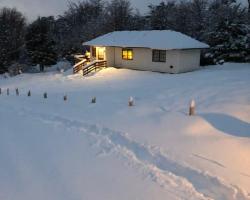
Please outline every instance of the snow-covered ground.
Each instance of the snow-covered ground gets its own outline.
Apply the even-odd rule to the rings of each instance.
[[[41,74],[25,74],[9,79],[0,78],[0,86],[2,90],[0,101],[0,199],[9,200],[42,200],[46,199],[61,200],[76,200],[81,199],[102,200],[124,200],[207,199],[225,200],[238,199],[250,199],[250,64],[228,64],[221,66],[214,66],[184,74],[174,75],[109,68],[87,77],[83,77],[79,75],[69,75],[52,72]],[[197,106],[197,115],[193,117],[187,116],[190,99],[195,99]],[[135,107],[128,107],[128,100],[131,95],[135,100]],[[92,96],[97,98],[97,104],[90,104]],[[20,96],[15,96],[15,87],[20,89]],[[43,99],[43,92],[48,92],[48,99]],[[67,94],[69,101],[63,102],[63,96]],[[10,88],[10,96],[6,95],[6,88]],[[27,97],[27,91],[31,89],[31,97]]]

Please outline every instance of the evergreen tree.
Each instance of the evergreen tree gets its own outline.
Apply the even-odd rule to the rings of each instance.
[[[238,23],[230,23],[227,21],[217,27],[217,29],[209,35],[209,42],[211,46],[208,56],[213,59],[214,62],[217,63],[221,61],[230,61],[245,62],[250,61],[250,30],[248,26],[244,24]]]
[[[249,26],[245,23],[247,18],[246,14],[246,10],[242,8],[240,4],[236,4],[234,0],[214,0],[210,6],[209,11],[209,21],[204,38],[211,47],[210,52],[206,55],[211,59],[213,59],[215,63],[221,60],[228,61],[239,61],[243,62],[248,60],[250,53],[249,46],[250,37]]]
[[[4,8],[0,10],[0,73],[5,73],[8,69],[8,67],[11,63],[19,60],[20,53],[23,47],[24,41],[25,23],[25,19],[23,15],[15,9]]]
[[[28,27],[26,37],[25,36],[26,42],[26,46],[28,53],[30,59],[33,64],[38,64],[40,67],[40,71],[44,71],[44,67],[56,64],[57,59],[57,55],[55,49],[55,42],[52,36],[53,25],[54,23],[54,18],[52,17],[40,17],[35,21]]]

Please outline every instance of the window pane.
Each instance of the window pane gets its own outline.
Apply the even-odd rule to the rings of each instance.
[[[159,57],[159,51],[155,51],[155,52],[154,56],[157,61]]]
[[[166,51],[160,51],[160,62],[166,62]]]
[[[127,59],[128,55],[127,56],[127,52],[128,51],[124,50],[123,49],[122,54],[123,59]]]
[[[159,60],[159,51],[157,50],[153,50],[153,62],[158,62]]]
[[[128,50],[128,59],[131,60],[133,59],[133,54],[132,50]]]
[[[155,62],[166,62],[166,51],[162,50],[153,50],[152,61]]]
[[[132,60],[133,58],[133,50],[129,49],[123,49],[122,52],[122,58],[125,60]]]

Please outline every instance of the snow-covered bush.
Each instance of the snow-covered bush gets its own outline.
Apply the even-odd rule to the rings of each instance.
[[[10,76],[15,76],[19,74],[22,74],[23,72],[27,72],[29,68],[29,66],[25,64],[21,64],[16,62],[14,63],[8,67],[8,71]]]

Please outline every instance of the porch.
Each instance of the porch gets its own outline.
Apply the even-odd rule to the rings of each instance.
[[[89,73],[98,71],[104,68],[107,68],[106,53],[106,48],[104,47],[91,47],[90,53],[86,53],[86,55],[81,57],[80,60],[78,55],[77,58],[78,62],[74,65],[73,70],[73,75],[82,71],[83,76],[88,75]]]

